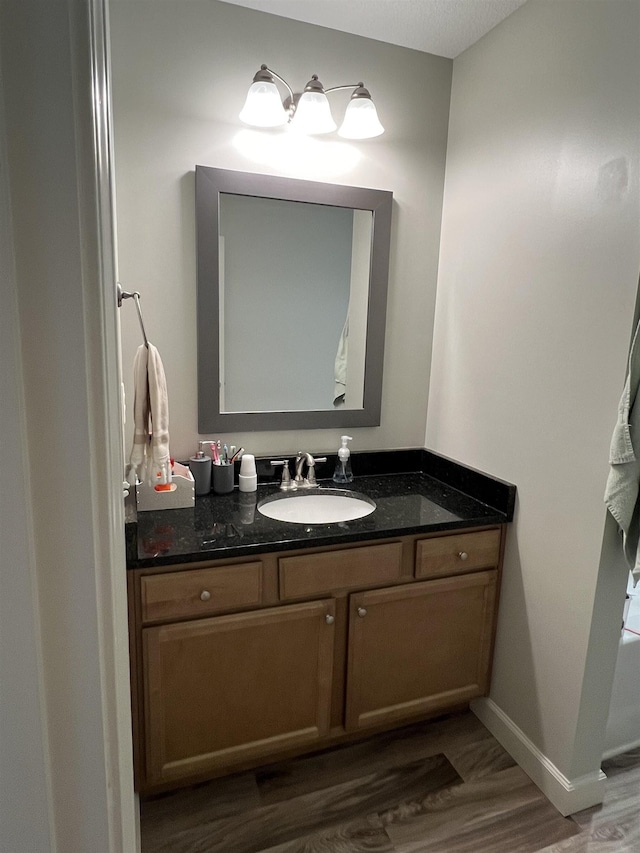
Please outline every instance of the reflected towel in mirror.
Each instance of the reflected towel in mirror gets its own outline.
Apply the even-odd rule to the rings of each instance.
[[[346,395],[347,364],[348,350],[349,319],[348,314],[339,340],[335,361],[334,370],[334,394],[333,405],[337,407],[345,405]]]

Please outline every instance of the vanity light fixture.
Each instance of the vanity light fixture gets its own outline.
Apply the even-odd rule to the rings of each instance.
[[[327,94],[335,91],[349,89],[353,90],[338,135],[349,139],[368,139],[382,134],[384,129],[378,118],[376,109],[369,92],[362,83],[337,86],[325,89],[315,73],[300,95],[295,95],[291,87],[283,78],[263,64],[254,77],[239,117],[244,123],[261,128],[277,127],[289,124],[291,128],[310,135],[329,133],[336,130],[337,126],[332,116]],[[288,96],[283,103],[275,79],[284,85],[288,92]]]

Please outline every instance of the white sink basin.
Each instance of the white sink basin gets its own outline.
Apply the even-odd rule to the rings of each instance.
[[[311,491],[298,491],[292,494],[275,495],[265,499],[256,506],[262,515],[275,520],[301,524],[328,524],[358,519],[367,516],[376,509],[375,502],[364,495],[348,491],[336,490],[315,490]]]

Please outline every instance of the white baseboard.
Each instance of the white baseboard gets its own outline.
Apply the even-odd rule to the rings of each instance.
[[[494,736],[561,814],[565,816],[603,802],[606,776],[601,770],[573,779],[568,779],[535,745],[509,717],[490,698],[481,698],[471,702],[471,710]]]

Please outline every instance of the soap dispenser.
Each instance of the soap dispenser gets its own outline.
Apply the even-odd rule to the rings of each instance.
[[[203,448],[207,442],[199,441],[197,450],[194,456],[190,457],[189,462],[189,467],[194,478],[196,495],[204,495],[210,493],[211,487],[212,461],[210,457],[205,455]]]
[[[340,484],[349,483],[353,481],[353,475],[351,467],[350,454],[350,450],[347,444],[348,441],[352,440],[352,437],[344,435],[341,438],[341,446],[338,451],[336,465],[333,477],[333,482]]]

